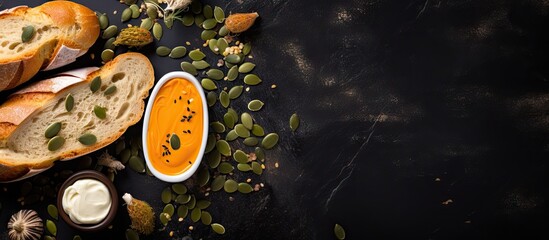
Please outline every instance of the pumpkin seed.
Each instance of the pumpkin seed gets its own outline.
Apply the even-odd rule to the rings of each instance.
[[[114,50],[116,47],[116,45],[114,45],[114,41],[117,39],[114,37],[110,38],[105,42],[105,43],[103,48],[105,49],[109,49]]]
[[[129,167],[133,170],[138,173],[145,173],[145,164],[143,159],[138,156],[131,156],[129,160]]]
[[[162,26],[157,22],[156,21],[153,25],[153,36],[158,40],[160,40],[162,38],[163,32]]]
[[[169,141],[172,148],[172,149],[177,150],[180,148],[180,139],[177,134],[173,133],[172,134]]]
[[[145,18],[147,19],[142,19],[142,21],[140,25],[141,28],[145,29],[150,31],[153,25],[153,20],[152,22],[151,18]]]
[[[192,60],[197,61],[202,60],[205,56],[205,55],[200,49],[197,49],[193,50],[189,52],[189,56]]]
[[[220,102],[223,107],[226,108],[228,107],[230,103],[230,99],[228,93],[224,90],[220,93],[219,98]]]
[[[154,6],[149,6],[147,9],[147,15],[148,15],[150,19],[156,19],[158,16],[158,9]]]
[[[264,103],[262,101],[255,99],[257,100],[253,100],[248,103],[248,109],[251,111],[258,111],[263,107]]]
[[[207,168],[200,168],[197,174],[197,182],[200,187],[203,187],[209,182],[210,176],[209,172]]]
[[[237,169],[242,172],[246,172],[252,170],[250,165],[248,164],[243,163],[239,163],[238,165],[237,163]]]
[[[254,137],[249,137],[247,138],[243,141],[244,145],[249,146],[256,146],[259,142],[258,138]]]
[[[113,37],[117,34],[118,30],[118,27],[116,25],[112,25],[108,27],[104,30],[104,31],[102,35],[102,39],[108,39]]]
[[[206,19],[202,24],[202,27],[207,30],[215,28],[217,24],[217,21],[216,20],[212,18],[210,18]]]
[[[227,180],[226,180],[224,184],[224,188],[225,192],[230,193],[236,192],[238,188],[238,183],[235,181],[231,179]]]
[[[234,154],[233,153],[233,158],[239,163],[244,163],[244,164],[248,162],[248,157],[246,153],[241,150],[236,150]]]
[[[210,127],[213,131],[217,133],[221,133],[225,132],[226,128],[225,127],[221,122],[217,121],[216,122],[212,122],[210,123]]]
[[[210,49],[213,53],[218,54],[219,52],[218,53],[217,43],[217,39],[210,39],[208,43],[208,45]]]
[[[251,130],[253,126],[253,119],[251,115],[249,113],[245,112],[246,113],[242,113],[241,117],[240,117],[242,124],[245,127],[249,130]]]
[[[117,155],[121,155],[120,154],[125,148],[125,141],[121,140],[117,141],[115,148],[115,152]]]
[[[191,6],[191,11],[196,14],[200,14],[202,10],[202,3],[199,1],[192,1],[190,5],[191,5],[190,8]]]
[[[201,214],[201,209],[197,208],[195,208],[191,211],[191,215],[190,217],[193,222],[196,222],[200,220]]]
[[[177,210],[177,214],[179,218],[183,218],[183,219],[187,216],[188,212],[188,207],[185,205],[180,205]]]
[[[111,61],[114,57],[114,51],[110,49],[106,49],[102,51],[101,56],[102,61],[106,63],[107,62]]]
[[[216,149],[224,156],[231,156],[231,150],[230,146],[227,141],[223,140],[218,140],[216,143]]]
[[[91,81],[90,86],[90,91],[91,89],[92,93],[95,93],[101,86],[101,78],[98,76],[96,77]]]
[[[129,8],[125,8],[122,13],[121,16],[121,21],[124,22],[125,22],[131,19],[132,15],[132,10]]]
[[[74,100],[73,96],[69,93],[65,99],[65,110],[66,108],[67,112],[69,112],[73,109],[74,105]]]
[[[238,184],[238,191],[245,194],[249,193],[253,191],[253,189],[250,184],[246,183],[242,183],[244,182]]]
[[[167,206],[166,204],[163,210],[163,213],[167,213],[168,215],[173,216],[173,215],[175,211],[175,207],[171,204],[167,204]]]
[[[141,13],[140,14],[139,8],[136,4],[132,4],[130,7],[131,11],[132,15],[131,13],[131,18],[135,18],[134,19],[139,17]]]
[[[243,63],[238,69],[239,72],[242,73],[248,73],[252,71],[255,67],[256,66],[255,64],[250,62],[245,62],[247,63]]]
[[[242,94],[244,87],[241,85],[237,86],[235,86],[230,89],[228,94],[230,99],[235,99],[239,97]]]
[[[209,107],[211,107],[216,103],[217,99],[217,94],[215,92],[211,91],[207,93],[207,103]]]
[[[177,184],[173,184],[171,187],[174,193],[175,192],[177,194],[185,194],[187,192],[187,188],[184,184],[178,183]]]
[[[169,214],[164,213],[160,213],[159,216],[159,218],[161,222],[165,227],[171,219],[171,216],[167,215]]]
[[[202,14],[198,14],[200,15],[195,15],[194,18],[194,23],[197,27],[202,28],[202,23],[204,22],[205,18]]]
[[[202,211],[201,216],[201,222],[205,225],[210,225],[212,221],[212,217],[210,213],[206,211]]]
[[[226,127],[231,129],[233,128],[235,123],[233,118],[231,114],[227,113],[225,113],[223,119],[224,119],[224,123]]]
[[[238,67],[236,66],[234,66],[230,68],[227,74],[227,80],[232,81],[234,81],[238,76]]]
[[[56,236],[57,232],[57,228],[55,223],[52,221],[48,219],[46,222],[46,227],[48,231],[51,235]]]
[[[218,69],[211,69],[207,71],[206,74],[209,78],[216,80],[220,80],[224,78],[224,72]]]
[[[231,68],[234,66],[235,67],[239,67],[235,64],[233,64],[225,61],[225,66],[230,69]]]
[[[224,21],[225,17],[225,13],[224,13],[223,9],[219,8],[221,7],[216,6],[214,9],[214,10],[213,14],[215,18],[218,23],[222,23]]]
[[[337,224],[335,224],[334,229],[334,234],[338,240],[342,240],[345,239],[345,231],[341,225]]]
[[[209,134],[208,136],[207,143],[205,149],[205,153],[208,153],[214,149],[216,145],[216,139],[214,135],[213,134]]]
[[[252,127],[251,132],[254,136],[261,137],[265,135],[264,129],[259,125],[258,124],[254,124]]]
[[[103,30],[107,28],[109,23],[109,20],[107,15],[103,13],[104,14],[100,14],[99,19],[100,29]]]
[[[75,235],[73,238],[73,240],[82,240],[82,239],[79,235]]]
[[[262,174],[263,169],[262,169],[260,164],[259,163],[254,161],[254,162],[251,163],[252,170],[255,174],[260,175]]]
[[[244,83],[248,84],[249,85],[253,85],[251,86],[257,85],[263,81],[256,75],[254,74],[249,74],[244,77]]]
[[[183,194],[181,194],[177,196],[174,201],[179,204],[185,204],[189,202],[191,198],[191,196],[189,195]]]
[[[171,202],[172,198],[172,191],[170,187],[165,187],[167,188],[164,188],[161,194],[161,199],[164,204],[167,204]]]
[[[239,137],[246,138],[250,136],[250,131],[242,124],[237,124],[234,129],[236,133]]]
[[[278,134],[274,133],[268,133],[263,139],[261,144],[263,148],[268,149],[270,149],[274,147],[277,143],[279,139],[279,138]]]
[[[182,62],[180,65],[181,69],[185,71],[186,72],[190,73],[192,75],[197,75],[197,70],[195,66],[188,62]]]
[[[23,43],[30,41],[34,36],[36,32],[35,29],[35,27],[31,25],[29,25],[22,28],[22,33],[21,38]]]
[[[188,203],[185,205],[190,209],[194,209],[196,204],[196,199],[194,195],[190,195],[190,199]]]
[[[251,51],[252,47],[251,43],[247,43],[245,44],[244,45],[242,51],[242,52],[244,55],[248,55]]]
[[[106,117],[106,108],[101,107],[96,105],[95,107],[94,105],[94,110],[93,110],[95,115],[100,119],[105,119]]]
[[[203,78],[201,82],[202,87],[207,90],[216,90],[217,88],[216,83],[211,80],[207,78]]]
[[[159,56],[164,57],[169,55],[171,51],[171,49],[165,46],[159,46],[156,50],[156,54]]]
[[[225,61],[232,64],[236,64],[240,63],[241,59],[241,57],[239,55],[235,54],[229,54],[229,55],[225,57]]]
[[[206,68],[210,67],[210,64],[203,60],[199,60],[201,61],[193,61],[192,64],[196,69],[202,70]]]
[[[217,42],[217,47],[219,48],[219,52],[222,53],[224,53],[226,48],[228,47],[228,43],[226,39],[224,38],[219,38]]]
[[[217,168],[221,161],[221,155],[218,151],[214,149],[214,150],[207,155],[207,162],[209,167],[212,168]]]
[[[118,88],[114,85],[111,85],[111,86],[107,88],[104,92],[104,95],[110,95],[114,93],[117,89]]]
[[[225,27],[227,26],[222,26],[219,30],[219,36],[225,37],[226,36],[229,34],[229,30]]]
[[[228,174],[234,170],[234,167],[230,164],[226,162],[221,162],[223,163],[220,163],[217,169],[220,173],[224,174]]]
[[[140,239],[138,234],[135,230],[131,229],[127,229],[125,233],[125,236],[127,240],[138,240]]]
[[[201,35],[201,39],[205,41],[211,39],[212,39],[218,34],[215,31],[211,30],[206,30],[202,31]]]
[[[300,123],[300,119],[298,115],[295,113],[293,114],[292,114],[289,121],[290,127],[290,129],[294,132],[295,132],[297,128],[298,128]]]
[[[120,161],[124,164],[126,164],[131,156],[131,152],[130,149],[124,149],[120,154]]]
[[[228,132],[226,136],[226,141],[232,141],[238,138],[238,136],[235,130],[232,130]]]
[[[225,175],[219,175],[212,181],[211,188],[213,192],[221,190],[224,186],[225,181],[226,179]]]
[[[205,5],[203,8],[202,12],[206,19],[207,18],[213,18],[213,10],[211,6],[209,5]]]
[[[228,108],[227,110],[227,114],[228,113],[232,115],[234,120],[235,120],[235,123],[239,121],[239,118],[237,112],[233,109],[232,108]]]
[[[51,138],[57,135],[61,129],[62,125],[62,123],[60,122],[57,122],[50,124],[47,128],[45,132],[45,137],[47,138]]]
[[[197,201],[196,205],[196,209],[197,208],[202,210],[208,208],[211,204],[211,202],[207,200],[202,199],[202,200]]]
[[[178,46],[174,48],[170,51],[169,57],[174,59],[181,58],[186,55],[187,49],[183,46]]]
[[[211,226],[212,230],[218,234],[223,234],[225,233],[225,229],[224,226],[218,223],[212,223]]]
[[[58,210],[56,206],[52,204],[49,204],[47,207],[47,211],[51,218],[56,219],[54,220],[58,220]]]
[[[194,18],[193,14],[189,13],[187,13],[183,16],[182,21],[181,19],[183,25],[188,27],[193,25],[194,23]]]
[[[53,151],[57,150],[62,146],[64,145],[65,141],[66,140],[62,137],[60,136],[56,136],[52,138],[48,141],[48,149],[49,151]]]
[[[262,148],[258,147],[256,147],[254,151],[254,152],[256,155],[257,160],[264,160],[265,158],[265,154]]]

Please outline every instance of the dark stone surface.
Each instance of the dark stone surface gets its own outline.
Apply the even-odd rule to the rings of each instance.
[[[401,1],[379,0],[319,1],[280,0],[263,1],[205,1],[222,6],[228,12],[258,11],[261,17],[254,27],[240,37],[254,45],[252,62],[257,64],[256,71],[265,82],[236,101],[234,107],[241,110],[249,99],[260,98],[268,104],[255,118],[267,129],[281,133],[281,142],[276,149],[268,153],[267,172],[253,181],[266,183],[262,191],[248,195],[235,194],[232,203],[225,193],[212,194],[212,216],[227,228],[227,233],[220,237],[198,223],[191,235],[197,239],[334,239],[332,229],[336,222],[345,227],[349,239],[477,239],[508,238],[547,239],[549,222],[547,211],[547,162],[549,155],[549,90],[547,61],[549,34],[549,4],[542,1],[479,0],[475,1]],[[126,170],[117,174],[115,183],[120,193],[129,192],[150,202],[158,213],[161,209],[160,193],[167,183]],[[201,45],[198,29],[175,24],[174,29],[166,32],[159,44],[174,47],[190,40],[193,48]],[[10,214],[21,208],[16,201],[20,183],[2,185],[9,192],[1,192],[0,237],[6,239],[5,226]],[[121,208],[112,230],[90,236],[82,234],[87,239],[122,239],[129,222],[125,209]],[[170,71],[179,70],[180,60],[156,57],[153,45],[142,49],[154,64],[157,78]],[[116,23],[124,6],[114,0],[90,1],[78,1],[99,12],[108,12],[112,23]],[[295,111],[301,116],[302,124],[295,135],[289,131],[288,118]],[[187,234],[188,219],[185,223],[172,223],[168,229],[176,231],[178,239]],[[71,239],[75,232],[59,221],[59,239]],[[84,56],[76,63],[61,70],[100,64]],[[46,202],[30,206],[46,217]],[[209,111],[212,117],[222,117],[222,107],[216,106]],[[104,41],[100,40],[91,51],[98,57]],[[19,5],[24,1],[6,1],[1,8]],[[165,231],[157,233],[148,239],[166,239]],[[141,128],[139,124],[128,131],[138,133]],[[34,6],[44,1],[27,1],[28,5]],[[278,169],[272,168],[275,162],[281,163]],[[271,84],[279,85],[275,90],[270,89]],[[114,8],[120,13],[113,17]],[[60,164],[56,170],[67,168]]]

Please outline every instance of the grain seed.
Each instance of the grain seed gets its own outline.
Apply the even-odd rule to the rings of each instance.
[[[240,193],[244,193],[245,194],[249,193],[253,191],[253,189],[250,184],[246,183],[239,183],[238,186],[238,190]]]
[[[159,56],[164,57],[169,55],[171,51],[171,49],[165,46],[159,46],[156,50],[156,54]]]
[[[268,149],[270,149],[274,147],[277,143],[279,139],[279,138],[278,134],[274,133],[268,133],[263,139],[261,144],[263,148]]]
[[[46,128],[45,135],[45,137],[48,138],[52,138],[58,134],[61,129],[62,125],[62,123],[60,122],[56,122],[51,124]]]
[[[117,87],[115,85],[111,85],[111,86],[107,88],[104,92],[104,95],[110,95],[114,93],[115,91],[116,93]]]
[[[116,25],[112,25],[108,27],[104,30],[104,31],[102,35],[102,39],[108,39],[113,37],[117,34],[118,30],[118,27]]]
[[[143,159],[137,156],[131,156],[128,163],[130,168],[136,172],[139,173],[145,173],[145,164]]]
[[[295,114],[292,114],[289,121],[290,127],[290,129],[294,132],[295,132],[297,128],[298,128],[300,123],[300,119],[298,115],[296,114],[298,113],[293,113]]]
[[[95,115],[100,119],[105,119],[106,117],[106,111],[107,109],[103,107],[99,106],[95,105],[97,106],[94,106],[94,110],[93,110]]]
[[[256,75],[254,74],[249,74],[244,77],[244,83],[245,83],[252,86],[257,85],[263,81]]]
[[[227,180],[226,180],[224,184],[224,188],[225,192],[230,193],[236,192],[238,188],[238,183],[235,181],[231,179]]]
[[[202,87],[206,90],[210,90],[210,91],[218,89],[217,88],[215,82],[210,79],[206,78],[203,78],[201,81],[201,83]]]
[[[114,57],[114,51],[110,49],[106,49],[102,51],[101,56],[102,61],[106,63],[107,62],[111,61]]]
[[[213,38],[218,34],[215,31],[211,30],[205,30],[203,31],[202,31],[201,35],[201,39],[205,41]]]
[[[219,98],[220,102],[223,107],[226,108],[228,107],[230,103],[230,99],[228,93],[224,90],[220,93]]]
[[[251,115],[249,113],[245,112],[246,113],[242,113],[240,118],[243,126],[244,125],[248,130],[251,130],[253,126],[253,119]]]
[[[231,156],[231,150],[230,146],[227,141],[223,140],[218,140],[216,143],[216,149],[224,156]]]
[[[344,240],[345,238],[345,231],[341,225],[337,224],[335,224],[334,229],[334,234],[338,240]]]
[[[170,143],[170,147],[171,145],[172,149],[177,150],[180,148],[180,139],[177,134],[173,133],[172,133],[169,141]]]
[[[212,223],[211,226],[212,230],[218,234],[220,234],[220,235],[225,233],[225,229],[224,226],[218,223]]]
[[[210,67],[210,64],[203,60],[199,60],[201,61],[193,61],[192,64],[196,69],[201,70],[205,69],[206,68]]]
[[[155,22],[153,26],[153,36],[158,40],[160,40],[162,38],[163,32],[162,26],[157,22]]]
[[[35,29],[35,27],[31,25],[29,25],[22,28],[22,33],[21,38],[23,43],[30,41],[34,36],[36,32]]]
[[[174,59],[181,58],[187,53],[187,49],[183,46],[178,46],[174,48],[170,51],[169,57]]]
[[[180,65],[181,69],[186,72],[190,73],[192,75],[197,75],[197,70],[195,66],[188,62],[182,62]]]
[[[56,136],[52,138],[48,141],[48,149],[49,151],[53,151],[57,150],[62,146],[64,145],[65,141],[66,140],[62,137],[60,136]]]
[[[235,99],[239,97],[242,94],[244,87],[241,85],[237,86],[235,86],[230,89],[228,94],[230,99]]]
[[[264,105],[265,104],[261,101],[256,99],[257,100],[253,100],[248,103],[248,109],[251,111],[259,111]]]
[[[219,8],[221,7],[216,6],[214,9],[214,16],[216,20],[218,23],[222,23],[223,22],[225,18],[225,14],[223,10],[223,9]]]
[[[255,67],[256,66],[255,64],[250,62],[245,62],[247,63],[243,63],[238,69],[239,73],[248,73],[252,71]]]

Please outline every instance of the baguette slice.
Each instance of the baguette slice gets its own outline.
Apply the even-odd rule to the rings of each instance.
[[[13,88],[29,80],[40,70],[51,70],[74,62],[76,58],[86,53],[98,37],[100,31],[97,16],[93,11],[79,4],[68,1],[51,1],[34,8],[23,6],[16,7],[0,12],[0,91]],[[28,42],[22,42],[22,33],[25,26],[33,26],[35,30],[34,36]]]
[[[54,161],[71,159],[97,150],[113,142],[123,134],[128,127],[136,123],[141,119],[144,109],[144,101],[154,83],[154,70],[147,57],[139,53],[126,53],[118,56],[100,69],[95,71],[89,68],[71,72],[49,79],[37,82],[11,95],[6,102],[0,106],[0,181],[12,181],[35,174],[52,166]],[[52,151],[48,150],[48,139],[45,135],[45,131],[51,124],[59,122],[63,125],[57,136],[63,137],[66,141],[59,149]],[[91,145],[85,145],[79,142],[78,138],[87,133],[95,135],[98,141]],[[101,88],[94,93],[90,90],[90,82],[98,76],[102,79]],[[94,112],[94,106],[106,107],[106,118],[100,119]],[[69,113],[66,109],[65,102],[69,93],[74,99],[74,107]],[[112,86],[116,86],[116,91],[109,95],[105,95],[105,90]]]

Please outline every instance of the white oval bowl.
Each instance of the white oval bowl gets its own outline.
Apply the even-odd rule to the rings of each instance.
[[[204,155],[208,134],[209,121],[208,116],[208,106],[206,101],[206,97],[203,91],[200,82],[192,75],[186,72],[178,71],[170,72],[165,75],[158,81],[153,89],[145,110],[142,134],[143,150],[146,163],[152,174],[159,179],[168,182],[181,182],[191,177],[198,168]],[[202,143],[198,155],[191,166],[191,168],[177,175],[170,175],[164,174],[155,169],[149,158],[147,140],[147,135],[150,117],[150,112],[153,106],[154,101],[160,89],[165,83],[174,78],[181,78],[186,79],[191,82],[198,91],[199,92],[203,107],[202,112],[204,121],[203,122],[203,129]]]

